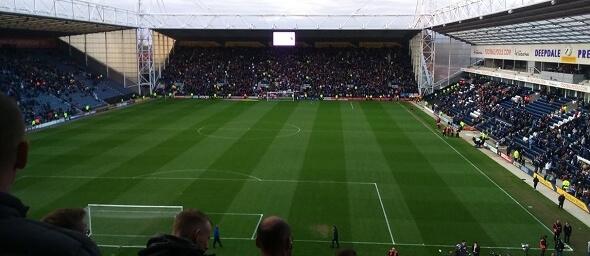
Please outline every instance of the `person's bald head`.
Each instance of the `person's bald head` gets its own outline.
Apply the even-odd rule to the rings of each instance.
[[[256,246],[261,249],[262,254],[267,256],[282,255],[290,255],[292,247],[291,228],[287,222],[281,218],[276,216],[270,216],[262,221],[259,225],[257,229]]]
[[[173,226],[173,235],[189,240],[198,248],[205,251],[208,250],[208,241],[211,235],[212,229],[211,221],[208,216],[204,213],[198,210],[193,209],[189,209],[181,212],[176,216]]]
[[[12,183],[15,175],[15,170],[24,168],[26,164],[26,157],[28,149],[28,145],[24,140],[24,121],[20,109],[14,100],[5,94],[0,92],[0,191],[9,192]]]

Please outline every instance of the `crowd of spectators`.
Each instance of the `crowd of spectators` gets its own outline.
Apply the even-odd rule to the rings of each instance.
[[[457,85],[452,88],[442,90],[440,95],[437,94],[436,102],[433,106],[437,112],[450,113],[449,108],[451,107],[459,109],[459,113],[452,115],[456,117],[454,121],[457,123],[463,118],[468,118],[473,125],[483,122],[483,116],[487,113],[500,117],[511,122],[525,122],[525,120],[520,120],[522,114],[526,114],[522,110],[515,108],[506,109],[498,104],[501,101],[509,99],[520,93],[521,88],[507,85],[492,81],[483,80],[473,80],[471,84]],[[478,112],[480,115],[471,115],[472,112]],[[525,119],[528,120],[528,114]]]
[[[590,121],[588,112],[585,111],[575,110],[574,119],[558,127],[552,129],[547,125],[539,125],[537,129],[533,129],[527,133],[523,132],[521,134],[530,141],[532,140],[531,144],[541,148],[546,148],[547,150],[533,160],[539,167],[538,170],[543,170],[541,165],[549,163],[552,177],[559,179],[563,181],[567,180],[570,185],[562,187],[575,197],[585,200],[589,203],[588,199],[590,195],[590,180],[589,165],[583,162],[578,160],[577,155],[586,159],[590,158],[588,139],[590,135]],[[546,124],[549,118],[545,118]]]
[[[25,117],[25,121],[28,125],[32,121],[39,120],[43,122],[63,117],[65,113],[72,115],[84,108],[71,95],[78,92],[83,97],[92,97],[96,99],[95,91],[98,85],[101,81],[103,76],[90,73],[78,68],[73,63],[63,60],[64,65],[70,65],[73,71],[69,72],[65,72],[46,60],[37,57],[39,50],[30,51],[18,49],[10,47],[0,47],[0,90],[17,100],[22,110]],[[41,95],[51,95],[61,100],[64,107],[57,107],[53,105],[48,101],[39,100]],[[77,79],[82,77],[84,81]]]
[[[160,81],[164,83],[168,92],[174,87],[178,87],[181,93],[193,93],[197,95],[263,95],[268,91],[285,91],[290,90],[308,94],[311,98],[321,95],[328,97],[338,96],[363,97],[370,95],[376,97],[407,93],[416,93],[418,89],[410,65],[409,55],[401,48],[307,48],[295,47],[291,48],[269,47],[260,48],[246,47],[177,47]]]
[[[590,159],[590,115],[586,109],[580,107],[571,109],[572,119],[557,126],[553,125],[551,121],[555,113],[548,113],[538,118],[527,111],[527,105],[531,100],[529,96],[531,92],[520,87],[482,79],[474,79],[469,83],[454,86],[440,91],[435,98],[431,100],[433,108],[436,112],[440,111],[454,117],[453,122],[458,123],[466,118],[478,127],[484,127],[483,132],[496,139],[499,146],[506,146],[506,154],[512,156],[512,151],[518,150],[521,156],[528,151],[536,172],[543,173],[547,180],[559,179],[572,185],[563,188],[569,193],[590,205],[590,165],[578,160],[577,155],[586,159]],[[541,97],[552,103],[560,97],[556,95],[540,92]],[[454,114],[449,111],[451,107],[460,109],[458,114]],[[507,100],[510,104],[499,104]],[[470,114],[477,112],[477,116]]]

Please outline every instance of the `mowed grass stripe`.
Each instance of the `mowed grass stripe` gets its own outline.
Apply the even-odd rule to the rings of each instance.
[[[283,128],[283,124],[295,107],[297,103],[282,104],[263,102],[249,103],[255,105],[246,113],[228,122],[224,125],[217,120],[208,127],[217,127],[222,131],[207,139],[216,143],[208,145],[225,148],[224,152],[213,150],[217,155],[209,154],[210,159],[217,159],[202,171],[200,178],[215,178],[248,179],[244,176],[225,176],[232,172],[247,175],[252,172],[266,152],[268,147]],[[262,200],[257,194],[270,193],[263,186],[245,180],[219,181],[212,181],[194,180],[172,204],[183,203],[186,208],[197,208],[202,209],[206,212],[217,213],[231,212],[236,213],[248,213],[269,212],[259,203],[262,201],[266,202],[270,200]],[[223,226],[224,220],[236,217],[232,215],[216,214],[210,216],[214,223],[221,223],[222,229],[241,228],[255,228],[256,222],[250,223],[252,218],[245,218],[239,223],[231,223],[232,226]],[[250,247],[244,247],[241,251],[246,251]],[[282,193],[290,190],[283,188]]]
[[[122,136],[118,139],[129,141],[103,152],[98,152],[100,156],[82,162],[63,172],[58,163],[21,171],[19,175],[52,175],[54,170],[60,175],[85,174],[103,181],[87,183],[82,179],[27,177],[17,180],[17,187],[30,181],[39,182],[37,186],[20,189],[17,195],[32,207],[30,218],[39,219],[50,207],[38,211],[38,207],[51,203],[51,210],[65,206],[84,206],[90,199],[97,203],[128,203],[143,202],[147,204],[182,205],[186,208],[199,208],[207,212],[256,212],[281,215],[291,221],[296,241],[294,253],[301,255],[331,255],[334,251],[329,248],[330,228],[340,214],[348,215],[350,231],[341,229],[341,241],[388,241],[388,235],[374,188],[363,184],[329,183],[309,183],[301,186],[297,180],[316,181],[338,178],[350,182],[378,182],[381,193],[398,248],[405,255],[420,255],[437,254],[437,247],[449,249],[463,238],[470,243],[476,240],[483,246],[519,246],[520,242],[532,244],[538,241],[539,235],[551,233],[501,191],[451,148],[449,144],[495,180],[500,175],[505,183],[502,187],[517,197],[526,194],[537,197],[530,187],[510,174],[504,177],[499,166],[464,141],[456,139],[441,139],[410,115],[409,107],[393,102],[354,102],[354,109],[361,113],[349,112],[351,103],[308,101],[300,101],[285,122],[299,126],[302,131],[296,135],[267,139],[272,141],[250,174],[224,172],[207,168],[238,141],[259,141],[253,137],[242,137],[248,130],[236,123],[246,121],[250,128],[267,114],[276,110],[273,103],[266,104],[238,102],[174,100],[148,103],[159,106],[154,111],[166,111],[170,108],[181,109],[169,113],[174,121],[149,132],[154,126],[135,127],[143,135],[136,137]],[[138,107],[144,112],[108,118],[113,112],[65,124],[55,128],[68,128],[72,125],[87,127],[87,133],[63,140],[44,135],[45,131],[54,133],[54,128],[28,134],[29,138],[37,135],[53,145],[33,154],[37,158],[47,158],[69,151],[69,144],[83,143],[95,133],[115,132],[128,126],[123,120],[140,120],[151,112],[142,105],[120,110],[125,111]],[[312,172],[305,168],[312,136],[333,136],[342,135],[343,168],[344,176],[337,176],[330,172]],[[128,160],[131,154],[144,152],[181,132],[190,125],[194,125],[186,140],[176,142],[193,144],[154,171],[151,162],[138,162],[136,168],[111,173],[109,177],[101,176]],[[443,205],[451,208],[454,199],[460,201],[486,233],[463,235],[466,228],[475,222],[462,219],[461,211],[439,209],[438,190],[432,194],[421,193],[423,176],[438,173],[442,182],[456,197]],[[450,213],[463,221],[452,228],[435,223],[426,225],[437,226],[432,235],[441,237],[441,244],[422,237],[422,230],[415,219],[414,208],[410,209],[405,203],[422,203],[424,212],[441,215],[439,219],[447,219]],[[248,237],[257,222],[255,218],[224,217],[214,214],[213,220],[222,224],[222,238],[237,235]],[[341,127],[317,128],[319,106],[338,105]],[[218,255],[255,254],[257,250],[249,240],[227,240],[224,248],[217,251]],[[364,255],[380,255],[389,249],[388,245],[346,244]],[[240,115],[225,123],[209,117],[223,114],[225,108],[247,108]],[[412,182],[401,185],[395,173],[400,169],[414,172]],[[377,114],[385,117],[373,128],[365,112],[375,112],[375,105],[382,105]],[[544,219],[548,226],[560,214],[547,199],[537,198],[553,207],[542,208],[553,217]],[[225,140],[200,134],[196,131],[205,126],[207,132],[217,135],[230,135]],[[252,175],[263,179],[292,180],[284,183],[259,181],[246,175]],[[136,251],[119,250],[105,254],[136,255]],[[251,132],[259,137],[273,128],[259,128]],[[421,201],[406,201],[405,195],[418,194]],[[395,167],[391,166],[390,157],[395,150],[405,151],[394,157]],[[107,118],[91,126],[86,126],[87,121],[95,118]],[[391,151],[384,152],[381,143],[383,137],[394,143],[384,142]],[[534,206],[536,216],[541,210],[540,203]],[[426,118],[427,126],[434,127],[434,121]],[[137,175],[139,183],[126,178]],[[278,135],[290,129],[283,126]],[[574,248],[585,248],[585,241]],[[423,155],[417,161],[411,155]],[[484,249],[486,255],[493,249]],[[190,136],[201,138],[194,141]],[[167,178],[189,178],[176,180]],[[405,138],[396,140],[402,134]]]
[[[461,139],[444,137],[436,130],[436,140],[443,143],[447,151],[454,154],[459,159],[438,164],[438,172],[448,186],[463,203],[473,216],[477,216],[478,224],[484,228],[487,236],[494,240],[486,242],[492,246],[505,246],[512,243],[516,240],[535,241],[539,235],[548,232],[540,223],[500,188],[483,175],[482,168],[492,168],[496,170],[502,170],[503,168],[483,154]],[[409,137],[416,144],[424,144],[421,138]],[[474,233],[471,237],[480,241],[484,241],[480,234]],[[513,184],[521,184],[515,176],[507,175],[513,178]],[[527,230],[524,234],[516,231]],[[469,156],[467,161],[462,155]],[[443,158],[435,161],[443,162]],[[471,159],[481,164],[475,164]],[[419,150],[425,150],[422,146]],[[425,155],[429,153],[423,151]],[[472,166],[469,162],[474,163]],[[404,110],[408,110],[407,106]]]
[[[158,143],[139,143],[145,145],[142,153],[131,157],[109,172],[102,175],[105,176],[116,176],[121,170],[125,170],[126,176],[133,176],[144,175],[156,172],[163,166],[173,160],[179,155],[203,139],[203,136],[198,136],[197,131],[199,128],[213,120],[230,120],[235,117],[240,115],[249,108],[247,107],[232,107],[235,103],[216,102],[203,109],[199,109],[199,115],[195,115],[196,109],[192,108],[190,101],[186,102],[181,99],[170,104],[183,104],[188,111],[186,113],[178,112],[174,114],[175,120],[167,125],[182,127],[181,129],[164,131],[156,129],[157,133],[153,135],[153,140]],[[149,169],[139,167],[148,165]]]
[[[153,108],[154,111],[141,112],[115,111],[73,121],[66,124],[48,128],[44,130],[28,134],[31,146],[30,155],[36,158],[29,167],[33,167],[37,164],[57,163],[58,164],[68,166],[69,161],[76,161],[79,159],[74,157],[66,158],[56,158],[55,155],[61,155],[74,156],[77,154],[82,154],[88,150],[93,150],[97,141],[98,142],[106,139],[125,138],[125,136],[118,136],[118,132],[135,132],[135,135],[142,133],[136,130],[152,123],[157,123],[156,120],[165,119],[179,109],[173,106],[162,108],[156,108],[160,103],[158,101],[141,104],[142,109],[148,106]],[[96,129],[110,129],[102,132]],[[45,136],[45,132],[53,134],[50,136]]]
[[[81,158],[84,162],[80,164],[67,167],[64,164],[64,167],[54,170],[49,166],[45,165],[45,167],[39,169],[45,172],[42,173],[45,174],[53,172],[53,174],[69,174],[67,173],[61,173],[60,170],[68,169],[71,175],[86,176],[98,176],[97,170],[105,170],[105,166],[111,167],[116,165],[110,157],[108,159],[102,155],[105,152],[98,148],[89,146],[88,149],[95,149],[96,152],[93,153],[95,157]],[[36,200],[42,203],[33,209],[38,210],[44,205],[52,203],[52,200],[44,200],[39,197],[55,199],[65,195],[76,196],[70,192],[72,191],[82,184],[80,180],[65,180],[70,183],[57,189],[51,189],[54,183],[60,183],[53,179],[34,179],[27,178],[20,180],[23,183],[38,181],[42,183],[35,185],[36,189],[41,189],[46,188],[46,192],[40,195],[37,194]],[[116,134],[115,131],[104,132],[99,130],[90,129],[86,136],[93,137],[94,134],[100,134],[104,133],[111,134]],[[25,198],[31,193],[36,193],[31,190],[22,189],[17,192]],[[123,112],[115,111],[101,116],[107,117],[110,116],[116,117]],[[133,139],[128,138],[124,136],[118,135],[127,142],[132,143]],[[166,112],[173,111],[177,108],[175,107],[169,107]],[[72,123],[81,123],[92,119],[85,119]],[[105,126],[109,124],[109,121],[104,121]],[[78,204],[63,204],[73,206],[74,205],[78,206]],[[152,106],[156,109],[160,109],[160,107]],[[115,121],[111,121],[119,124],[119,120]],[[101,143],[108,143],[108,141],[101,141]],[[156,101],[153,105],[158,105]],[[32,215],[36,214],[33,210]],[[159,116],[154,114],[155,118]],[[113,118],[117,120],[122,118]],[[27,172],[29,176],[31,172]],[[145,104],[147,107],[149,104]],[[133,137],[136,139],[139,137]],[[132,149],[130,152],[134,152]]]
[[[362,104],[355,103],[356,107],[353,110],[348,103],[342,105],[343,130],[351,130],[360,132],[348,133],[344,133],[344,143],[346,154],[346,168],[348,180],[356,181],[377,182],[381,193],[387,191],[389,198],[402,198],[401,193],[391,172],[390,166],[387,163],[387,157],[382,151],[362,109],[362,105],[376,103],[370,102],[363,102]],[[373,218],[350,223],[355,231],[352,235],[355,237],[355,241],[363,241],[370,237],[376,242],[379,241],[384,242],[391,241],[385,217],[379,204],[378,197],[375,188],[371,188],[369,193],[363,203],[377,203],[377,205],[371,205],[369,209],[364,210],[373,212]],[[405,216],[409,215],[406,204],[401,200],[396,200],[393,205],[396,212],[387,212],[391,225],[404,230],[403,236],[410,235],[418,231],[416,227],[409,224],[414,224],[405,220]],[[353,195],[349,197],[350,203],[350,209],[351,213],[359,212],[365,206],[361,207],[358,202],[362,195]],[[398,134],[385,132],[382,136],[398,136]],[[388,101],[387,107],[395,108],[396,104]],[[385,205],[391,202],[391,201],[384,201]],[[401,210],[404,214],[395,213]],[[374,223],[378,228],[369,224]],[[395,240],[396,234],[392,234]],[[403,221],[395,221],[400,219]]]
[[[308,143],[311,136],[311,132],[303,132],[301,131],[292,135],[275,139],[269,147],[267,151],[252,173],[252,175],[263,179],[282,180],[298,180],[300,175],[304,161]],[[300,101],[286,121],[289,125],[284,129],[290,129],[311,130],[314,124],[314,118],[310,118],[316,116],[319,105],[308,101]],[[283,216],[288,217],[288,210]],[[289,201],[287,209],[291,206]]]
[[[305,154],[311,133],[300,132],[289,136],[279,137],[274,139],[250,175],[266,180],[298,180],[301,169],[305,158]],[[263,213],[266,215],[278,215],[288,220],[291,218],[290,213],[297,183],[295,182],[264,182],[248,181],[244,185],[234,199],[227,212],[242,212]],[[287,125],[282,128],[290,131],[288,133],[282,132],[280,134],[289,134],[294,128],[310,130],[313,127],[314,119],[308,117],[315,117],[319,104],[313,104],[309,102],[298,102],[288,119],[285,121]],[[251,225],[248,221],[242,225]],[[294,219],[300,216],[293,216]],[[244,250],[248,249],[247,245]]]
[[[226,137],[234,136],[236,139],[229,140],[219,137],[210,138],[221,144],[227,144],[227,149],[219,155],[211,155],[210,157],[215,160],[211,165],[207,167],[200,177],[219,177],[219,171],[233,172],[239,174],[250,175],[261,160],[272,142],[284,127],[285,122],[296,107],[297,103],[255,102],[250,110],[237,118],[227,121],[225,126],[220,124],[219,129],[227,129],[221,132]],[[183,195],[200,195],[204,193],[211,196],[188,199],[183,196],[176,199],[175,202],[187,202],[197,207],[204,208],[211,212],[224,213],[231,207],[242,208],[238,205],[249,205],[254,202],[236,200],[246,181],[247,177],[237,175],[231,178],[245,180],[241,181],[235,181],[222,183],[214,182],[204,183],[198,180],[184,190]],[[215,124],[223,123],[216,119]],[[218,221],[222,220],[224,216],[220,216]]]
[[[96,130],[90,127],[106,127],[119,125],[121,119],[119,115],[127,116],[132,112],[118,111],[99,115],[102,119],[100,125],[92,118],[83,119],[69,124],[47,129],[50,133],[53,129],[67,131],[55,133],[52,140],[67,145],[67,149],[55,155],[56,145],[43,138],[37,141],[35,135],[40,133],[33,133],[30,137],[31,149],[40,148],[30,153],[26,171],[19,174],[24,175],[45,175],[49,172],[53,175],[65,175],[70,174],[96,176],[91,170],[99,166],[112,164],[111,159],[107,160],[102,155],[107,151],[125,144],[133,143],[134,139],[143,136],[147,131],[136,131],[137,127],[148,126],[154,127],[152,132],[174,120],[174,116],[169,114],[176,112],[181,106],[174,106],[163,108],[157,108],[160,105],[158,101],[142,104],[142,106],[151,106],[155,109],[161,109],[150,114],[140,121],[124,122],[126,126],[120,130],[106,131]],[[15,191],[24,190],[43,181],[39,179],[33,180],[24,180],[15,184]],[[67,127],[71,124],[80,125],[80,129],[71,129]],[[77,137],[87,139],[78,141]],[[92,123],[88,127],[86,123]]]
[[[295,236],[305,238],[316,238],[327,239],[331,238],[331,226],[336,225],[340,231],[340,240],[350,240],[351,222],[349,211],[348,189],[347,184],[328,184],[324,186],[320,184],[298,183],[289,216],[293,225],[300,229],[293,232]],[[339,102],[316,102],[320,105],[315,117],[309,117],[314,118],[315,122],[308,143],[302,168],[298,180],[348,181],[346,174],[345,157],[343,136],[341,132],[331,133],[317,133],[313,130],[342,130],[342,116]]]
[[[113,119],[110,115],[111,113],[116,112],[120,115],[132,114],[138,111],[142,111],[144,109],[151,109],[153,104],[158,104],[153,101],[150,101],[135,105],[132,106],[98,114],[88,117],[81,118],[53,127],[41,129],[27,133],[27,139],[34,140],[41,142],[37,148],[30,148],[33,152],[45,146],[49,146],[53,143],[62,141],[61,139],[65,134],[66,136],[72,131],[77,130],[92,129],[96,128],[96,124],[102,124],[103,120]],[[82,123],[81,120],[85,120]],[[114,121],[112,124],[116,124]]]
[[[257,102],[257,108],[253,108],[253,111],[246,113],[236,120],[236,124],[229,127],[229,134],[237,133],[242,135],[235,135],[239,139],[228,149],[222,155],[214,156],[217,160],[208,169],[219,170],[234,171],[246,174],[251,174],[254,169],[258,164],[271,143],[284,127],[285,122],[295,108],[297,103],[291,103]]]
[[[137,149],[129,151],[124,160],[112,165],[97,176],[102,177],[131,176],[145,174],[156,170],[192,144],[192,140],[201,138],[194,135],[196,130],[201,125],[199,121],[191,125],[187,125],[192,115],[179,111],[175,111],[180,116],[170,115],[170,120],[166,118],[157,122],[150,123],[154,128],[154,133],[143,140],[139,140],[125,136],[131,143],[136,145]],[[56,204],[67,206],[82,206],[88,203],[110,204],[117,203],[115,199],[142,181],[141,179],[133,180],[126,179],[114,180],[90,179],[92,180],[79,180],[64,189],[62,197],[54,198]],[[221,105],[209,104],[209,109],[217,109],[208,114],[210,118],[197,119],[206,124],[211,117],[217,113],[215,117],[217,120],[222,113],[230,118],[239,114],[245,109],[241,108],[226,108],[232,104]],[[173,125],[178,122],[185,124],[185,129],[170,133],[163,134],[157,128],[163,125]],[[194,111],[194,103],[181,100],[177,101],[169,101],[168,104],[174,109],[177,105],[189,112]],[[108,155],[101,160],[104,164],[109,162]],[[86,195],[81,201],[76,195]],[[38,210],[46,212],[50,210],[42,207]],[[141,199],[137,197],[139,205]],[[96,152],[98,156],[102,152]],[[104,191],[96,188],[104,188]]]
[[[481,234],[480,241],[493,241],[486,234],[485,230],[478,223],[478,219],[471,214],[467,207],[448,186],[444,180],[436,170],[433,164],[438,164],[424,155],[415,153],[420,151],[414,143],[406,136],[388,137],[376,132],[377,138],[382,150],[388,157],[387,161],[393,171],[392,172],[412,214],[412,218],[420,231],[422,241],[414,241],[417,237],[409,238],[397,236],[398,242],[411,243],[444,244],[454,240],[459,241],[473,234]],[[400,130],[404,129],[404,124],[398,122],[394,117],[396,113],[391,116],[384,108],[383,104],[367,104],[362,107],[372,128],[378,131],[382,129]],[[438,232],[442,230],[453,230],[448,236],[441,237]],[[459,161],[457,157],[440,160],[444,161]],[[420,147],[437,147],[435,143],[427,145],[420,145]],[[437,150],[445,151],[445,147],[441,147]],[[463,225],[468,222],[472,225]]]
[[[375,177],[374,181],[378,183],[383,201],[388,217],[394,238],[397,243],[403,243],[409,241],[422,241],[421,233],[413,219],[412,214],[402,192],[398,182],[392,172],[403,164],[399,162],[391,166],[388,160],[391,156],[382,150],[379,140],[383,140],[383,138],[389,138],[393,139],[404,134],[411,136],[424,136],[424,132],[419,129],[413,129],[408,133],[404,130],[398,130],[394,133],[387,132],[390,128],[386,124],[393,121],[389,118],[401,119],[405,127],[412,125],[411,120],[405,120],[398,105],[393,102],[362,102],[365,104],[359,104],[358,111],[363,113],[365,130],[372,131],[372,126],[371,126],[363,108],[375,108],[374,104],[383,104],[385,109],[399,114],[391,116],[382,116],[383,119],[380,121],[379,132],[371,133],[371,136],[366,137],[364,144],[371,144],[372,151],[364,153],[364,158],[369,159],[372,163],[366,160],[368,165],[372,165],[379,169],[362,171],[361,174],[370,175],[365,173],[372,173]],[[396,144],[386,146],[399,148],[404,145]],[[390,127],[395,130],[396,127]]]

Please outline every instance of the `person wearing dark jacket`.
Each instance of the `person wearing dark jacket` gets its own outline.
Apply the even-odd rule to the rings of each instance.
[[[556,241],[555,248],[555,256],[562,256],[565,246],[561,239],[559,239]]]
[[[65,229],[36,221],[25,219],[29,207],[24,206],[20,199],[10,194],[10,190],[18,169],[23,169],[26,165],[29,144],[24,140],[24,123],[21,112],[14,100],[3,93],[0,93],[0,222],[0,254],[7,255],[101,255],[98,247],[85,235],[78,232]]]
[[[536,191],[537,186],[539,182],[539,180],[537,176],[535,174],[533,181],[533,186]]]
[[[173,226],[173,235],[159,233],[153,236],[148,240],[146,248],[138,252],[138,256],[163,256],[172,255],[181,256],[186,255],[199,256],[203,256],[208,248],[208,241],[212,231],[212,225],[210,220],[203,212],[196,210],[191,209],[180,212],[175,218]]]
[[[565,191],[564,194],[563,194],[561,194],[558,198],[558,208],[563,209],[564,202],[566,198],[565,199],[565,195],[564,197]]]
[[[332,247],[333,249],[334,245],[335,244],[336,244],[336,248],[339,248],[339,237],[338,230],[336,226],[333,226],[333,235],[331,248]]]
[[[149,239],[147,245],[146,249],[141,250],[137,255],[142,256],[146,255],[153,256],[178,255],[181,256],[185,255],[200,256],[205,255],[205,251],[199,248],[193,243],[186,239],[178,237],[173,235],[165,234],[160,233],[153,236]]]
[[[566,222],[563,228],[564,234],[564,242],[566,243],[570,243],[570,238],[572,233],[572,229],[571,225],[567,222]]]
[[[214,228],[214,240],[213,247],[216,248],[216,244],[219,243],[220,247],[224,247],[223,246],[220,239],[219,227],[217,224]]]
[[[480,247],[478,243],[476,242],[475,242],[472,247],[471,250],[472,255],[475,256],[479,256],[480,254]]]

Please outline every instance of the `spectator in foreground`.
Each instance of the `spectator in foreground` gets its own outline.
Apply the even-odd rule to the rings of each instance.
[[[398,256],[399,252],[398,254],[397,250],[393,247],[389,250],[389,254],[387,255],[392,256]]]
[[[208,241],[212,231],[212,225],[210,220],[207,215],[197,210],[190,209],[183,211],[176,216],[174,222],[172,235],[159,233],[155,235],[148,240],[146,248],[140,251],[137,255],[144,256],[155,256],[176,255],[180,256],[184,255],[203,256],[208,248]]]
[[[262,256],[290,256],[293,244],[291,233],[291,229],[288,223],[280,217],[274,216],[270,216],[261,222],[257,229],[256,245],[260,250]]]
[[[87,214],[85,210],[81,208],[63,208],[54,211],[45,216],[42,220],[42,222],[55,226],[79,232],[83,234],[88,234],[87,219]]]
[[[17,198],[10,194],[10,190],[16,176],[16,170],[24,168],[26,164],[29,144],[24,140],[24,122],[22,113],[16,103],[4,93],[0,93],[0,224],[0,242],[1,254],[6,255],[100,255],[98,248],[88,237],[83,234],[44,223],[26,219],[27,207]]]
[[[334,254],[337,256],[357,256],[357,252],[351,249],[340,249]]]

